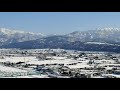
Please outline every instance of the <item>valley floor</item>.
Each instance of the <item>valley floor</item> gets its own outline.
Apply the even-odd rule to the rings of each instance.
[[[93,52],[68,50],[60,49],[25,49],[22,50],[18,49],[0,49],[0,78],[120,78],[120,55],[119,53],[103,52]]]

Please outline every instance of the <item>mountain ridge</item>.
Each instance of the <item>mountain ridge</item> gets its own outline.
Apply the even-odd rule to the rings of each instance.
[[[40,33],[35,33],[22,31],[16,30],[12,30],[4,28],[0,28],[0,46],[3,45],[4,45],[12,43],[21,42],[26,41],[33,40],[46,36]]]
[[[88,51],[86,50],[91,51],[103,51],[116,52],[120,52],[120,28],[102,28],[104,29],[97,28],[99,29],[84,31],[75,31],[71,33],[64,35],[52,35],[48,36],[50,35],[44,37],[40,37],[36,39],[29,40],[20,42],[15,42],[17,41],[10,43],[4,45],[4,43],[0,48],[13,48],[30,49],[37,49],[50,48],[55,49],[53,48],[70,49],[79,50]]]

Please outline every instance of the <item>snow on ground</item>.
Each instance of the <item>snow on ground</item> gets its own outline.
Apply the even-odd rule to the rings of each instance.
[[[1,66],[0,67],[0,71],[4,72],[2,71],[7,72],[28,72],[25,70],[23,70],[11,67]]]
[[[32,57],[7,57],[4,59],[0,59],[0,62],[7,62],[8,61],[12,63],[13,62],[14,63],[21,62],[25,62],[33,60],[36,61],[34,60],[39,60],[35,58],[37,57],[30,56]]]
[[[86,44],[108,44],[108,43],[96,42],[86,42]]]
[[[106,77],[107,76],[113,76],[117,78],[120,78],[120,75],[114,74],[103,74],[101,75]]]
[[[15,77],[0,77],[1,78],[32,78],[34,77],[26,76],[19,76]]]
[[[97,65],[100,67],[109,66],[114,66],[112,67],[119,66],[120,68],[120,64],[113,64],[109,63],[111,64],[101,64]]]
[[[66,59],[66,57],[60,57],[54,56],[51,58],[55,59],[62,60]]]
[[[48,75],[30,75],[28,76],[25,77],[32,78],[49,78]],[[19,76],[16,78],[22,78],[24,76]]]
[[[35,78],[49,78],[48,75],[30,75],[30,77]]]
[[[10,77],[1,77],[4,78],[49,78],[48,75],[29,75],[27,76],[22,76]]]
[[[102,76],[94,76],[96,77],[91,77],[94,78],[105,78]]]
[[[27,76],[22,76],[10,77],[0,77],[3,78],[51,78],[47,75],[29,75]],[[69,78],[71,77],[65,76],[58,76],[55,78]]]
[[[115,46],[113,45],[119,46],[120,46],[120,45],[116,44],[112,44],[99,42],[87,42],[84,44],[97,44],[101,45],[102,44],[111,45]]]
[[[90,68],[95,66],[91,66],[86,64],[81,63],[83,64],[79,63],[75,65],[67,65],[67,67],[71,68],[69,69],[78,68],[86,68],[84,67]]]
[[[58,56],[49,56],[49,54],[48,54],[47,59],[49,60],[41,60],[37,58],[38,54],[38,52],[46,53],[49,53],[49,50],[48,49],[39,51],[33,50],[32,51],[31,49],[26,51],[30,51],[32,53],[37,53],[37,54],[34,54],[34,56],[24,56],[20,54],[19,56],[19,53],[16,57],[16,53],[14,56],[14,52],[9,58],[6,54],[2,60],[2,58],[1,56],[0,62],[9,62],[13,63],[22,62],[26,62],[20,66],[16,64],[10,65],[11,67],[4,66],[0,66],[0,77],[15,78],[55,78],[69,78],[69,76],[60,76],[59,77],[60,73],[57,77],[56,74],[51,74],[51,73],[47,75],[45,72],[44,74],[46,75],[40,75],[44,73],[40,73],[35,71],[37,70],[35,68],[38,66],[32,66],[35,65],[51,64],[51,67],[48,65],[45,66],[45,68],[49,68],[49,67],[56,71],[58,71],[54,69],[57,68],[60,66],[56,64],[63,64],[69,68],[73,70],[79,70],[78,68],[83,68],[85,69],[80,69],[80,72],[81,74],[90,75],[98,73],[98,69],[91,69],[95,67],[93,66],[100,67],[105,67],[105,70],[112,70],[113,67],[117,67],[115,68],[119,69],[120,65],[118,62],[116,65],[116,61],[111,58],[106,58],[104,53],[96,52],[92,53],[86,52],[86,55],[88,56],[83,56],[76,59],[74,59],[74,56],[77,56],[81,53],[70,51],[69,51],[70,53],[67,52],[67,54],[64,54],[61,52],[65,50],[55,50],[61,54]],[[105,71],[104,74],[101,76],[93,76],[93,78],[105,78],[107,76],[112,76],[120,78],[120,75],[112,74],[108,74],[107,75]],[[100,58],[102,59],[94,59],[95,56],[98,56],[98,58],[102,57]],[[25,65],[28,66],[29,67],[24,67],[24,66],[25,64],[30,64],[32,65]],[[6,63],[0,63],[3,65],[7,65]],[[119,55],[117,56],[118,60],[119,60]],[[52,51],[53,50],[50,50],[50,54]],[[91,63],[89,63],[90,61],[91,59]],[[15,67],[14,69],[14,65],[16,65]],[[71,57],[66,57],[69,56]],[[53,51],[55,51],[54,49]]]
[[[115,63],[115,61],[113,60],[107,60],[103,59],[101,60],[94,60],[95,63],[100,63],[104,65],[104,63],[108,63],[106,64],[110,63],[108,64]]]
[[[74,60],[68,59],[64,59],[66,60],[47,60],[41,61],[37,61],[31,60],[33,61],[26,62],[26,64],[33,64],[37,65],[48,64],[63,64],[76,63],[76,61]]]

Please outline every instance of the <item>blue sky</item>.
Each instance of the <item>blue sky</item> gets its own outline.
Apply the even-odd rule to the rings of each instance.
[[[13,29],[26,31],[33,32],[39,32],[45,34],[64,34],[69,33],[74,31],[78,31],[87,30],[99,27],[116,27],[120,27],[120,12],[0,12],[0,27],[3,28]]]

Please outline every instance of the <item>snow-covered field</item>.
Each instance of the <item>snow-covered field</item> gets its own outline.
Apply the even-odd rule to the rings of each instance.
[[[28,56],[30,57],[7,57],[4,59],[0,59],[0,62],[7,62],[8,61],[12,63],[13,61],[13,63],[22,62],[27,62],[32,60],[36,61],[34,60],[39,60],[35,58],[37,57]]]
[[[0,60],[0,78],[112,78],[117,77],[115,78],[120,78],[120,55],[119,53],[115,54],[116,53],[97,52],[89,52],[85,51],[85,52],[71,50],[57,49],[32,49],[26,50],[12,49],[14,50],[8,49],[10,50],[4,49],[0,49],[0,55],[1,53]]]

